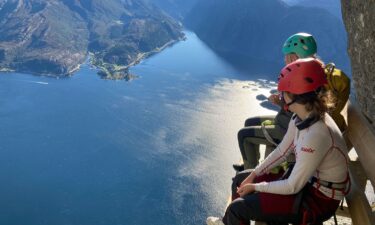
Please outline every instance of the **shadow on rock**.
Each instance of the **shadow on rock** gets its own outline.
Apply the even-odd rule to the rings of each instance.
[[[272,110],[278,112],[280,109],[281,108],[277,106],[268,101],[264,101],[260,103],[261,106],[270,110]]]
[[[260,94],[256,96],[256,99],[260,101],[264,101],[268,99],[268,97],[262,94]]]

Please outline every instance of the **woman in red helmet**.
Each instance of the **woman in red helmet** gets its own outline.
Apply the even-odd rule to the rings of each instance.
[[[328,219],[334,214],[349,188],[349,180],[347,164],[348,160],[345,142],[338,127],[327,112],[330,105],[328,93],[324,90],[324,86],[327,82],[325,77],[324,70],[321,65],[316,59],[310,58],[298,60],[284,67],[279,77],[278,89],[285,104],[286,109],[294,113],[286,134],[280,144],[265,160],[252,171],[239,173],[234,179],[232,187],[234,201],[228,206],[224,218],[208,217],[207,225],[226,225],[249,224],[251,220],[265,221],[270,224],[274,223],[281,224],[316,224]],[[284,161],[286,157],[293,153],[296,157],[296,163],[288,177],[268,173],[270,170]]]
[[[259,144],[263,144],[267,146],[266,151],[266,156],[272,150],[274,145],[280,142],[285,134],[291,117],[291,114],[281,109],[276,116],[277,117],[263,116],[252,117],[246,120],[244,128],[240,129],[238,133],[238,139],[239,147],[244,164],[234,164],[233,166],[236,171],[241,171],[245,169],[253,169],[258,163],[260,155],[259,150]],[[325,87],[331,91],[336,100],[334,109],[330,110],[330,115],[335,121],[342,132],[347,128],[344,117],[340,114],[348,100],[350,92],[350,80],[344,72],[337,68],[333,63],[325,65],[325,72],[328,83]],[[306,33],[296,33],[289,37],[285,42],[281,51],[284,53],[284,60],[286,65],[293,62],[298,59],[307,58],[317,58],[317,44],[314,37],[310,34]],[[280,102],[278,94],[273,94],[267,99],[276,105],[282,106],[282,102]],[[321,61],[319,60],[323,66],[325,64]],[[264,123],[264,121],[269,122],[271,123]]]

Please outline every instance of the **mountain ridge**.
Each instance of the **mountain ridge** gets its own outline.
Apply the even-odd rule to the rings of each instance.
[[[0,65],[3,70],[8,69],[23,72],[40,74],[44,75],[61,76],[70,75],[84,62],[90,52],[92,55],[92,63],[101,69],[103,78],[111,79],[115,73],[115,77],[128,76],[128,66],[139,60],[140,55],[147,56],[147,52],[152,52],[162,47],[166,44],[183,38],[182,28],[178,23],[155,7],[141,0],[109,0],[105,2],[98,0],[10,0],[8,1],[0,2],[0,25]]]
[[[243,61],[243,57],[272,62],[279,67],[283,65],[283,55],[281,51],[282,44],[291,35],[298,32],[305,32],[313,34],[318,43],[318,54],[323,60],[335,62],[338,66],[346,71],[349,71],[350,65],[346,50],[346,33],[342,23],[340,20],[323,9],[288,5],[284,1],[266,0],[256,0],[252,1],[238,0],[207,0],[197,4],[186,18],[186,26],[196,32],[199,37],[216,52],[224,57],[231,55],[232,61]],[[239,55],[236,60],[232,58]]]

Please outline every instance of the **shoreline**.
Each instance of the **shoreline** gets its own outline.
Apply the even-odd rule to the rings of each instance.
[[[140,63],[142,60],[147,58],[155,54],[159,53],[169,47],[180,41],[186,40],[185,36],[184,38],[179,39],[175,40],[172,40],[163,45],[163,46],[155,48],[154,50],[148,52],[142,53],[140,53],[140,56],[139,56],[131,63],[126,66],[127,69]]]
[[[21,70],[14,69],[6,67],[0,68],[0,73],[18,73],[29,74],[34,76],[38,76],[54,78],[58,79],[63,78],[68,78],[74,76],[75,73],[81,69],[82,65],[86,64],[92,66],[98,70],[96,73],[104,79],[119,80],[123,79],[128,81],[139,77],[129,73],[129,69],[134,66],[138,64],[143,60],[155,54],[159,53],[169,47],[180,41],[186,40],[186,34],[184,36],[178,39],[171,40],[160,47],[158,47],[148,52],[138,53],[137,57],[128,64],[124,65],[111,64],[105,63],[104,65],[100,65],[95,63],[95,57],[92,52],[88,52],[85,57],[83,61],[75,66],[66,73],[62,74],[40,73],[36,73],[31,71]],[[108,68],[110,67],[115,67],[112,69]],[[102,73],[103,75],[99,74]]]
[[[89,54],[93,56],[90,60],[90,64],[99,70],[98,73],[103,79],[116,80],[120,80],[124,79],[128,81],[131,80],[138,78],[138,76],[130,73],[129,70],[132,67],[138,64],[143,60],[155,54],[159,53],[169,47],[180,41],[186,40],[185,34],[182,38],[171,40],[160,47],[158,47],[148,52],[138,53],[137,57],[131,62],[129,64],[125,65],[111,64],[107,63],[99,64],[95,63],[96,59],[92,52]]]

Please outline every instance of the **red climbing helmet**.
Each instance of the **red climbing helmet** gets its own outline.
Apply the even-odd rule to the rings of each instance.
[[[279,76],[278,89],[279,92],[285,91],[297,95],[315,91],[316,90],[326,84],[327,84],[326,76],[323,68],[321,63],[317,60],[313,58],[306,58],[304,59],[299,59],[294,62],[287,65],[282,69]]]

